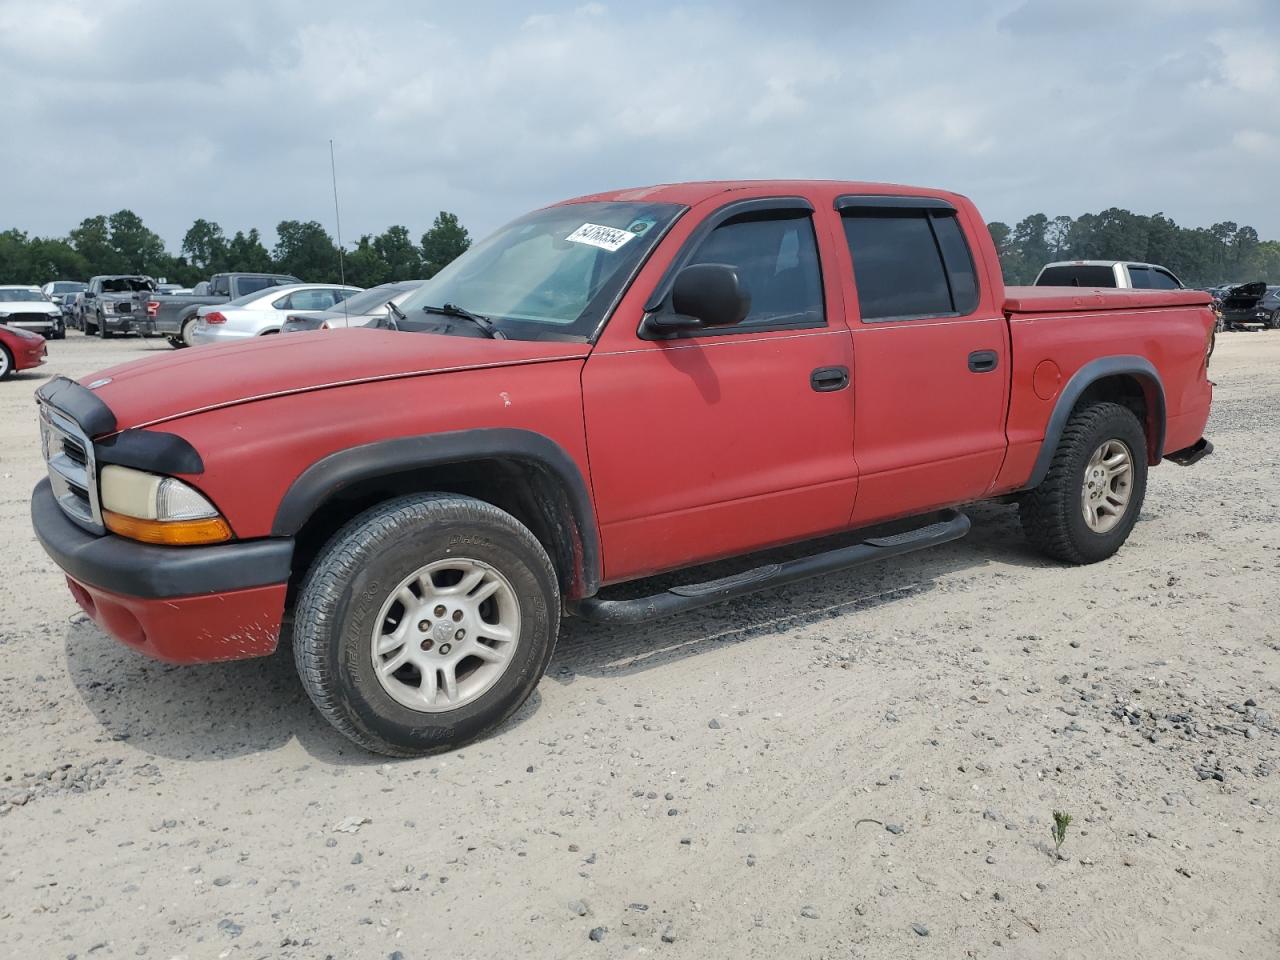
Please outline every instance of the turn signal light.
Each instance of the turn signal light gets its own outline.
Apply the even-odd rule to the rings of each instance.
[[[232,533],[226,521],[220,517],[191,520],[162,521],[137,518],[103,510],[103,525],[113,533],[140,542],[162,545],[203,545],[227,542],[232,539]]]
[[[204,319],[207,324],[221,324],[226,322],[226,317],[220,312],[214,311],[205,315]]]
[[[153,318],[157,316],[158,310],[160,304],[157,300],[151,299],[146,302],[146,314],[149,318]]]

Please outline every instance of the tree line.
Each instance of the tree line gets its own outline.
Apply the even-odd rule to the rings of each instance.
[[[0,232],[0,283],[42,283],[56,279],[88,280],[91,276],[109,274],[142,274],[189,286],[220,272],[235,271],[286,273],[310,282],[338,282],[343,271],[347,283],[365,288],[389,281],[431,277],[470,246],[470,236],[455,214],[441,210],[430,228],[416,242],[405,225],[393,225],[379,235],[366,234],[344,252],[343,266],[340,270],[338,245],[319,222],[286,220],[277,224],[275,245],[269,250],[256,227],[229,237],[218,223],[198,218],[185,233],[178,254],[168,252],[161,237],[146,226],[138,215],[128,209],[85,219],[65,237],[33,237],[16,228]]]
[[[1031,284],[1044,264],[1059,260],[1125,260],[1155,263],[1167,267],[1189,287],[1260,281],[1280,284],[1280,241],[1262,241],[1253,227],[1225,221],[1198,228],[1181,227],[1163,214],[1144,215],[1113,207],[1096,214],[1085,214],[1077,218],[1058,216],[1051,218],[1042,213],[1030,215],[1013,226],[998,221],[987,224],[1000,257],[1006,284]]]
[[[337,244],[319,222],[287,220],[276,225],[277,242],[268,250],[256,228],[228,237],[217,223],[198,218],[185,233],[178,255],[168,253],[162,240],[131,210],[86,218],[64,238],[31,237],[15,228],[0,233],[0,283],[40,283],[56,279],[87,279],[96,274],[139,273],[190,285],[223,271],[280,272],[316,282],[338,282],[340,274]],[[1206,228],[1183,228],[1161,213],[1145,215],[1111,207],[1099,213],[1073,217],[1032,214],[1013,226],[995,220],[987,225],[999,253],[1006,284],[1030,284],[1044,264],[1056,260],[1093,259],[1132,260],[1162,264],[1192,286],[1261,280],[1280,284],[1280,241],[1262,241],[1253,227],[1225,220]],[[364,287],[394,280],[430,277],[470,246],[469,234],[456,215],[442,210],[429,229],[415,242],[407,227],[395,224],[379,235],[366,234],[344,252],[346,282]]]

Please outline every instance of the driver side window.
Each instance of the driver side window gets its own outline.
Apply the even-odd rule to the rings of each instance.
[[[693,254],[687,265],[718,263],[736,267],[742,285],[751,296],[750,312],[740,324],[716,330],[719,335],[745,330],[825,327],[822,284],[815,236],[810,215],[787,211],[785,215],[749,215],[728,220],[714,229]]]

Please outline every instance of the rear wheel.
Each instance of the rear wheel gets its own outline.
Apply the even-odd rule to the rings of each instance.
[[[185,346],[189,347],[195,345],[192,338],[196,321],[196,317],[191,317],[183,322],[180,334],[180,342],[174,342],[175,347]]]
[[[1145,494],[1147,470],[1147,447],[1143,427],[1131,409],[1106,401],[1076,410],[1067,423],[1044,481],[1020,500],[1020,518],[1025,535],[1038,549],[1056,559],[1075,564],[1093,563],[1111,557],[1126,540],[1139,515]]]
[[[548,555],[532,533],[512,516],[487,503],[458,495],[432,494],[399,498],[359,515],[332,537],[308,572],[299,593],[294,630],[294,656],[304,688],[325,718],[349,739],[374,752],[398,756],[421,755],[458,747],[491,731],[528,699],[549,662],[559,626],[559,587]]]

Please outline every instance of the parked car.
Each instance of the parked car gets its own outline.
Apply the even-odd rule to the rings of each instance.
[[[39,287],[22,285],[2,285],[0,289],[0,323],[40,334],[50,339],[62,339],[65,335],[65,324],[60,306],[54,303]]]
[[[631,624],[962,537],[971,523],[956,507],[986,498],[1017,497],[1024,532],[1043,553],[1071,565],[1106,560],[1121,548],[1142,510],[1149,469],[1166,460],[1189,466],[1213,450],[1203,433],[1210,411],[1213,320],[1205,293],[1181,290],[1109,290],[1087,297],[1059,288],[1003,287],[997,255],[978,209],[957,193],[880,184],[763,182],[678,184],[595,195],[530,212],[471,248],[405,300],[398,330],[348,330],[126,364],[87,377],[94,389],[58,377],[37,391],[51,473],[33,494],[34,529],[89,618],[146,655],[183,663],[271,654],[287,621],[302,683],[320,712],[343,734],[372,751],[409,756],[455,747],[489,732],[528,698],[550,660],[563,608],[591,621]],[[853,529],[840,546],[816,545],[807,557],[746,561],[741,573],[707,581],[677,570]],[[682,584],[619,596],[605,587],[665,572]]]
[[[145,303],[155,290],[155,282],[149,277],[138,275],[105,275],[92,277],[81,302],[81,320],[84,333],[107,339],[118,333],[147,332]]]
[[[223,304],[198,307],[196,321],[189,331],[190,343],[194,345],[236,341],[258,336],[278,334],[287,312],[325,310],[362,289],[331,284],[296,284],[259,290]]]
[[[32,368],[43,364],[47,357],[46,338],[23,327],[10,326],[0,321],[0,380],[8,379],[14,372]]]
[[[153,332],[166,336],[173,347],[192,346],[191,334],[194,329],[199,308],[203,306],[221,304],[270,288],[302,282],[297,277],[279,274],[235,272],[215,274],[208,282],[201,281],[191,293],[150,298],[146,308]]]
[[[280,329],[280,333],[290,333],[321,329],[340,329],[348,327],[387,326],[387,303],[398,305],[411,295],[425,280],[408,280],[388,283],[367,289],[344,300],[325,311],[289,313]]]
[[[1080,260],[1054,262],[1044,266],[1035,281],[1035,286],[1064,286],[1102,288],[1167,289],[1183,289],[1183,284],[1172,272],[1160,265],[1125,261]]]
[[[1270,285],[1265,288],[1265,293],[1256,305],[1254,316],[1256,321],[1260,323],[1265,329],[1280,329],[1280,285]]]
[[[63,330],[74,325],[73,318],[76,312],[75,305],[79,295],[87,289],[87,284],[83,282],[62,280],[46,283],[41,289],[49,299],[60,307],[63,317]]]
[[[1228,330],[1239,330],[1249,326],[1256,325],[1266,328],[1271,327],[1271,313],[1261,308],[1267,294],[1268,287],[1264,282],[1259,281],[1225,287],[1220,296],[1219,303],[1222,328]]]

